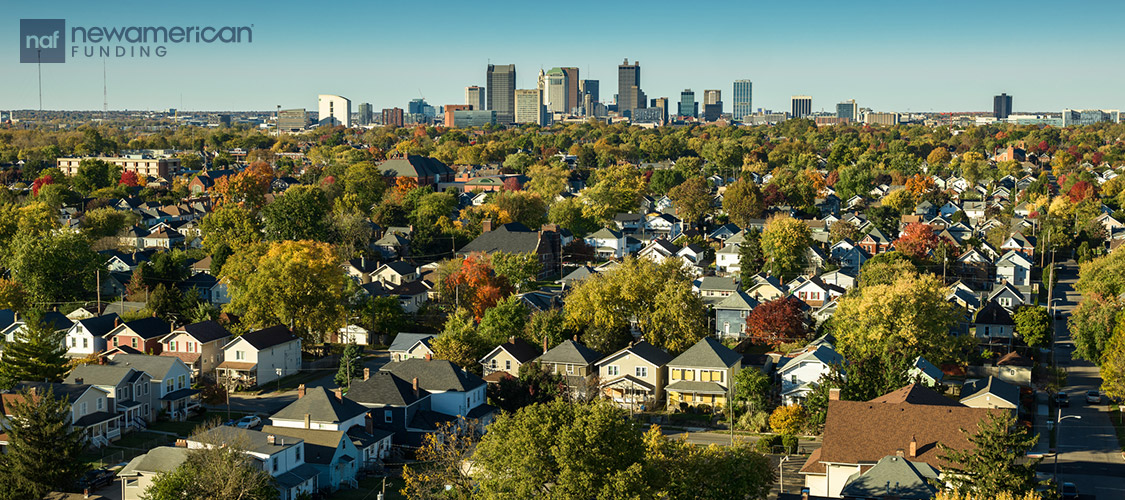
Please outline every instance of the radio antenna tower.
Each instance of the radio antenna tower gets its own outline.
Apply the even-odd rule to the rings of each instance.
[[[106,67],[106,62],[104,57],[103,60],[103,121],[106,121],[108,117],[108,107],[107,90]]]
[[[41,49],[37,49],[37,58],[38,80],[39,104],[39,108],[40,114],[42,111],[42,87],[41,64]]]

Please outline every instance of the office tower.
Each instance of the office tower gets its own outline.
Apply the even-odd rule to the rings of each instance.
[[[547,79],[546,72],[541,68],[539,71],[537,78],[537,90],[539,91],[541,100],[541,104],[546,105],[548,104]]]
[[[811,105],[812,98],[809,96],[791,96],[791,118],[803,118],[809,116],[812,111],[812,103]]]
[[[444,127],[455,127],[455,112],[458,111],[471,110],[473,109],[471,104],[448,104],[443,107],[444,121]]]
[[[350,128],[351,103],[349,99],[336,95],[329,95],[323,94],[318,96],[318,119],[321,125],[341,125],[346,128]]]
[[[836,105],[836,117],[838,118],[847,119],[853,122],[858,121],[858,108],[854,99],[841,102]]]
[[[737,80],[734,82],[733,95],[733,116],[734,120],[741,121],[744,117],[752,114],[752,82],[749,80]]]
[[[420,98],[411,100],[408,104],[408,108],[407,113],[414,115],[420,115],[424,114],[424,110],[427,104],[423,99]]]
[[[372,123],[373,115],[373,111],[371,103],[361,103],[358,108],[358,121],[360,125],[368,125]]]
[[[514,119],[514,96],[516,77],[515,64],[501,65],[488,64],[486,76],[487,109],[496,111],[496,123],[503,124],[510,124]]]
[[[721,102],[721,90],[704,90],[704,104],[716,104]]]
[[[579,69],[575,67],[565,67],[561,68],[567,77],[567,98],[568,106],[567,113],[571,113],[573,109],[581,106],[582,101],[579,86]]]
[[[723,105],[721,100],[711,104],[704,104],[703,108],[703,112],[701,116],[704,121],[711,122],[719,120],[722,116]]]
[[[543,109],[542,100],[540,93],[537,89],[517,89],[514,94],[515,98],[515,113],[514,117],[515,123],[521,124],[526,123],[543,124]]]
[[[869,112],[864,115],[864,123],[874,125],[881,125],[890,126],[899,124],[900,116],[896,113],[879,113]]]
[[[662,97],[660,98],[655,98],[651,100],[651,107],[661,109],[661,120],[663,123],[667,123],[669,119],[669,99],[666,97]]]
[[[1062,118],[1063,126],[1080,126],[1103,122],[1120,123],[1120,114],[1119,110],[1109,110],[1087,109],[1080,110],[1064,109],[1062,112]]]
[[[553,113],[569,113],[570,108],[569,97],[569,80],[566,73],[563,69],[555,67],[546,73],[547,111]]]
[[[600,102],[599,89],[599,80],[580,80],[580,93],[583,95],[591,95],[594,102]]]
[[[640,84],[641,77],[640,73],[639,60],[630,65],[627,59],[618,67],[618,91],[616,105],[617,103],[618,114],[622,116],[628,116],[632,109],[645,107],[646,101],[643,100]]]
[[[476,127],[480,127],[496,124],[496,112],[491,110],[454,110],[454,126],[459,128]]]
[[[277,124],[278,130],[289,132],[298,131],[304,129],[308,124],[308,115],[305,109],[289,109],[287,110],[280,110],[278,113]]]
[[[1006,93],[1001,93],[1003,94],[994,97],[994,117],[997,119],[1006,119],[1012,112],[1012,96],[1007,95]]]
[[[470,86],[465,88],[465,104],[472,106],[471,109],[478,110],[486,110],[485,99],[485,88],[477,86]]]
[[[404,114],[402,109],[396,107],[394,108],[386,108],[382,110],[382,123],[387,126],[402,127],[404,124]]]
[[[698,104],[695,100],[694,92],[690,89],[685,89],[681,94],[678,111],[678,115],[682,117],[697,117]]]

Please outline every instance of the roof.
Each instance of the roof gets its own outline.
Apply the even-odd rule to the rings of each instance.
[[[939,473],[935,467],[924,462],[912,462],[896,455],[882,457],[877,464],[862,474],[858,473],[851,475],[841,491],[841,495],[848,498],[897,498],[901,500],[920,500],[933,498],[938,490],[931,482],[937,480]]]
[[[613,230],[607,228],[603,228],[598,231],[586,237],[588,239],[612,239],[617,240],[622,238],[623,234],[622,232]]]
[[[267,425],[262,427],[262,432],[269,434],[293,437],[304,441],[305,447],[304,460],[308,463],[328,465],[332,463],[336,450],[339,446],[341,441],[345,440],[350,441],[345,431],[322,430],[302,429]]]
[[[701,367],[705,368],[718,367],[731,367],[736,363],[741,360],[742,356],[725,346],[717,340],[711,337],[705,337],[668,363],[672,366]]]
[[[918,384],[912,384],[904,387],[869,401],[873,403],[904,404],[938,406],[950,406],[959,407],[964,406],[959,403],[938,393],[924,385]]]
[[[432,393],[448,391],[466,392],[485,385],[485,381],[478,376],[467,372],[448,360],[414,358],[385,364],[380,370],[389,372],[404,380],[418,379],[420,388]]]
[[[244,340],[256,349],[261,350],[293,341],[298,340],[296,336],[284,325],[277,325],[245,334],[237,338]]]
[[[87,427],[118,418],[118,414],[105,411],[99,411],[87,414],[75,421],[73,425],[77,427]]]
[[[435,336],[434,334],[412,333],[398,333],[393,340],[388,349],[390,351],[400,351],[404,352],[410,350],[417,342],[430,340]]]
[[[168,393],[159,399],[162,401],[175,401],[187,398],[201,392],[199,389],[185,388]]]
[[[301,439],[297,438],[287,439],[275,439],[273,444],[269,443],[268,433],[260,431],[227,426],[217,426],[197,435],[188,438],[189,442],[212,444],[219,444],[228,442],[233,439],[238,440],[240,445],[244,446],[246,451],[267,455],[274,455],[288,448],[302,443]]]
[[[189,450],[181,447],[160,446],[151,449],[146,453],[133,458],[117,475],[122,477],[133,476],[140,472],[153,473],[166,472],[175,469],[185,461]]]
[[[172,331],[172,325],[158,317],[152,316],[130,321],[123,324],[127,329],[136,334],[146,341],[165,336]]]
[[[417,270],[413,264],[403,261],[395,261],[384,264],[375,271],[381,271],[384,267],[394,272],[399,275],[404,275],[414,274]]]
[[[668,364],[673,358],[669,353],[645,340],[641,340],[630,345],[604,358],[598,364],[614,358],[623,353],[628,352],[635,355],[648,362],[658,367]]]
[[[305,396],[299,398],[272,415],[270,420],[277,419],[299,421],[303,421],[307,413],[312,422],[332,422],[337,423],[346,421],[367,412],[366,408],[349,398],[338,399],[325,388],[321,386],[307,389]]]
[[[706,276],[701,279],[698,289],[703,290],[734,291],[738,290],[738,285],[733,278],[727,277]]]
[[[58,311],[50,311],[43,314],[40,320],[42,323],[51,327],[56,331],[69,329],[74,322]]]
[[[29,390],[34,389],[39,393],[51,391],[56,397],[65,396],[69,404],[73,403],[87,391],[92,385],[86,384],[73,384],[38,382],[19,382],[9,391],[4,393],[5,396],[14,396],[20,399],[20,393]],[[11,397],[4,397],[5,404]],[[6,407],[3,414],[8,414]]]
[[[540,356],[539,360],[543,362],[556,363],[562,363],[580,365],[588,365],[597,361],[602,357],[599,353],[573,340],[566,340],[561,343]]]
[[[827,366],[842,363],[845,359],[830,345],[820,345],[813,349],[807,350],[803,353],[787,360],[784,357],[779,364],[778,373],[786,371],[792,367],[799,367],[802,362],[815,360]]]
[[[759,301],[751,297],[743,291],[739,290],[734,290],[736,291],[714,305],[715,310],[743,310],[748,311],[759,305]]]
[[[137,372],[132,368],[127,366],[109,365],[84,364],[76,367],[69,373],[63,381],[68,384],[74,384],[80,378],[84,384],[111,386],[116,386],[124,380],[131,379]]]
[[[522,364],[530,361],[536,358],[540,353],[539,349],[521,338],[517,337],[510,342],[507,342],[498,346],[497,349],[502,349],[510,354],[518,362]]]
[[[539,243],[539,233],[530,229],[519,223],[509,223],[500,225],[490,231],[483,232],[476,238],[460,249],[460,253],[482,252],[491,254],[496,252],[515,253],[535,253]]]
[[[980,396],[987,395],[995,396],[1015,406],[1019,406],[1019,387],[993,376],[982,379],[978,379],[964,384],[962,391],[962,397],[960,401],[964,404],[968,400],[974,399]]]
[[[416,155],[407,155],[406,157],[394,158],[385,161],[377,166],[384,176],[400,177],[417,177],[451,175],[455,173],[452,169],[442,162],[433,158]]]
[[[978,311],[974,317],[974,323],[978,324],[999,325],[1014,325],[1014,321],[1008,311],[995,302],[989,301]]]
[[[412,381],[406,381],[389,372],[382,371],[373,374],[367,379],[353,379],[348,390],[347,398],[363,404],[398,406],[407,406],[430,395],[428,391],[421,389],[416,394],[413,390]]]
[[[279,485],[286,488],[292,488],[300,485],[312,478],[320,475],[319,469],[312,465],[306,463],[289,470],[274,477]]]
[[[201,343],[207,343],[232,336],[230,332],[218,322],[211,320],[200,322],[187,325],[178,329],[172,333],[183,332],[189,334],[190,336]]]
[[[1030,367],[1034,366],[1034,362],[1015,351],[1013,351],[998,359],[996,363],[997,366],[1015,366]]]
[[[176,363],[183,364],[183,362],[177,358],[173,357],[142,354],[116,354],[109,363],[110,365],[134,368],[147,373],[157,380],[162,380]]]
[[[668,385],[664,388],[669,391],[698,393],[719,394],[724,394],[729,391],[720,384],[713,382],[691,381],[679,380]]]
[[[921,372],[935,381],[940,382],[944,376],[943,372],[937,367],[919,355],[913,362],[912,367],[917,369]]]

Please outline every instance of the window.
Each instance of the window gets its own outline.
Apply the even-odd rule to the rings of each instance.
[[[490,362],[489,366],[491,370],[496,370],[498,366],[497,360],[494,357]]]
[[[683,380],[688,381],[694,381],[695,379],[695,373],[694,371],[689,369],[685,369],[684,371],[683,369]]]
[[[83,348],[88,348],[88,339],[86,338],[82,338]]]
[[[619,367],[616,365],[609,365],[605,368],[607,369],[607,375],[610,376],[615,376],[619,375]]]
[[[113,339],[113,344],[115,347],[119,345],[119,338],[115,336]]]
[[[512,368],[512,364],[511,360],[505,360],[505,370],[511,370]]]
[[[641,378],[647,377],[647,367],[641,366],[639,366],[635,368],[635,376]]]
[[[672,369],[670,372],[670,376],[671,380],[680,380],[682,377],[682,370],[680,369]]]
[[[384,419],[385,423],[391,423],[393,419],[393,411],[391,410],[385,410],[384,413]]]
[[[104,399],[98,397],[96,405],[98,411],[99,411],[103,410],[104,406]]]
[[[80,414],[84,416],[85,415],[87,414],[88,410],[88,405],[86,402],[82,402],[80,406]]]
[[[235,359],[238,360],[243,360],[245,359],[245,355],[244,351],[239,350],[235,350]]]
[[[574,370],[574,365],[568,364],[566,366],[566,373],[569,374],[573,374]]]
[[[77,343],[77,339],[72,337],[71,340],[71,347],[76,347]]]
[[[797,377],[794,373],[794,375],[791,375],[791,383],[797,384]]]
[[[182,388],[186,387],[186,376],[184,375],[180,375],[178,379],[178,387],[182,389]]]
[[[170,344],[169,350],[174,352],[175,351],[177,350],[177,345],[176,341],[171,341]]]
[[[277,472],[279,467],[278,463],[278,459],[275,457],[271,459],[272,471]]]
[[[165,386],[165,394],[175,391],[174,386],[175,380],[170,378],[166,381]]]
[[[136,348],[138,344],[137,339],[138,338],[135,337],[131,338],[131,346],[134,348]]]
[[[301,452],[302,446],[296,446],[294,447],[295,451],[295,458],[298,463],[301,459]]]

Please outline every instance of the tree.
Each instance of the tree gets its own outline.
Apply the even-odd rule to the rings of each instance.
[[[80,161],[79,167],[72,179],[73,186],[78,192],[86,194],[101,188],[110,187],[116,185],[120,178],[121,168],[98,159],[87,158]]]
[[[216,205],[235,204],[256,214],[266,203],[266,196],[270,191],[274,177],[274,172],[269,163],[262,161],[252,162],[245,170],[236,174],[218,177],[210,191]]]
[[[1031,305],[1019,308],[1013,316],[1016,326],[1016,333],[1029,347],[1044,347],[1048,345],[1052,336],[1050,319],[1045,308]]]
[[[856,242],[864,236],[855,224],[847,220],[839,220],[832,223],[829,232],[829,241],[833,244],[837,243],[845,239]]]
[[[346,385],[350,385],[350,380],[362,376],[363,372],[362,354],[363,348],[356,344],[346,344],[340,358],[338,370],[333,379],[337,386],[342,387]]]
[[[685,176],[679,169],[661,169],[653,171],[649,181],[649,190],[652,194],[659,195],[667,194],[671,189],[685,181]]]
[[[805,326],[799,300],[795,297],[789,296],[762,303],[753,309],[747,317],[747,336],[755,342],[768,345],[775,348],[782,344],[803,338],[805,331]]]
[[[37,384],[19,392],[16,397],[5,400],[5,412],[10,414],[5,425],[9,443],[4,454],[0,455],[0,499],[43,498],[48,492],[71,488],[88,468],[81,457],[86,447],[86,441],[82,429],[72,426],[71,404],[64,395],[55,395],[49,386]]]
[[[769,376],[759,370],[750,368],[738,371],[734,377],[734,401],[744,404],[749,404],[752,411],[764,411],[769,404],[772,387],[772,382]]]
[[[441,333],[431,342],[431,347],[434,352],[434,357],[449,361],[473,372],[478,372],[480,368],[479,360],[491,349],[496,346],[485,344],[476,330],[476,324],[470,311],[464,308],[458,308],[447,320]]]
[[[120,211],[110,207],[104,207],[86,212],[81,221],[81,226],[87,236],[93,240],[117,235],[120,231],[134,224],[139,218],[131,212]]]
[[[761,231],[755,228],[748,228],[743,230],[743,241],[739,246],[739,272],[742,278],[741,285],[744,290],[754,285],[754,280],[749,279],[749,277],[761,271],[765,263],[765,258],[762,252],[761,243]]]
[[[474,482],[469,473],[472,469],[470,460],[474,449],[480,438],[475,422],[448,422],[439,424],[437,430],[426,434],[422,445],[416,452],[417,463],[405,466],[403,470],[404,485],[401,492],[405,497],[413,499],[450,498],[468,500],[474,497]]]
[[[683,439],[673,439],[665,436],[655,424],[644,434],[645,456],[644,461],[616,474],[613,483],[617,487],[605,489],[599,499],[620,498],[665,498],[677,500],[696,499],[720,500],[735,498],[765,499],[775,481],[772,465],[767,457],[753,451],[750,445],[743,443],[732,446],[721,446],[714,444],[704,447],[694,445]]]
[[[191,438],[192,441],[203,443],[203,447],[188,449],[185,461],[173,470],[157,474],[146,493],[147,500],[177,500],[185,498],[233,499],[248,500],[275,500],[279,495],[269,471],[257,464],[255,457],[247,451],[251,445],[244,436],[232,428],[219,426],[208,430],[199,428]]]
[[[279,324],[291,326],[306,345],[323,342],[326,334],[340,323],[343,312],[344,273],[331,246],[325,243],[310,241],[281,241],[250,246],[234,254],[223,267],[222,278],[227,279],[231,297],[228,309],[242,315],[242,321],[249,326],[263,328]]]
[[[513,413],[524,407],[534,404],[548,403],[562,397],[567,394],[567,387],[562,374],[553,373],[544,369],[537,361],[521,365],[517,377],[503,377],[497,384],[489,384],[487,388],[489,403],[508,413]]]
[[[532,253],[515,254],[515,253],[496,252],[490,255],[490,264],[495,273],[506,280],[518,292],[526,291],[532,282],[537,279],[542,268],[537,255]]]
[[[262,239],[262,226],[258,218],[250,209],[231,204],[217,207],[201,220],[200,225],[203,247],[212,252],[223,246],[236,250],[246,245],[256,243]]]
[[[562,310],[552,309],[544,311],[538,311],[531,314],[526,323],[525,330],[523,337],[536,346],[541,346],[545,344],[547,349],[553,348],[571,336],[565,325],[565,315]]]
[[[902,215],[907,213],[913,209],[915,205],[914,199],[909,190],[905,189],[899,189],[888,194],[882,198],[881,202],[883,207],[888,207],[893,210],[898,214]]]
[[[529,312],[521,299],[514,294],[497,303],[496,306],[487,310],[479,325],[478,332],[484,344],[494,346],[508,342],[511,337],[519,337],[523,335]]]
[[[543,165],[539,164],[530,166],[528,170],[529,182],[525,185],[526,189],[539,195],[541,199],[549,204],[553,202],[557,196],[566,190],[570,172],[568,167],[560,162],[552,165]]]
[[[918,268],[909,257],[899,251],[890,251],[876,256],[866,261],[860,269],[859,286],[861,288],[873,285],[886,285],[894,283],[901,275],[918,275]]]
[[[1116,328],[1118,316],[1123,307],[1116,297],[1106,298],[1095,294],[1087,298],[1085,295],[1072,312],[1067,325],[1075,344],[1074,354],[1083,359],[1096,363],[1100,362],[1106,345]]]
[[[953,159],[947,149],[943,147],[936,147],[927,155],[927,163],[932,167],[940,167],[948,164]]]
[[[29,299],[26,292],[18,282],[12,280],[0,278],[0,309],[9,309],[15,311],[25,311],[29,305]]]
[[[774,432],[788,436],[796,435],[805,427],[805,411],[803,406],[795,404],[777,407],[771,414],[769,419],[770,425]]]
[[[1100,366],[1100,374],[1103,380],[1101,389],[1108,397],[1118,399],[1125,398],[1125,329],[1118,328],[1111,337],[1102,355]]]
[[[766,261],[766,266],[772,274],[779,276],[789,276],[799,271],[804,264],[806,252],[811,242],[811,238],[809,226],[803,222],[785,215],[779,215],[770,218],[767,222],[761,238],[762,251]]]
[[[136,187],[141,185],[141,181],[139,177],[135,171],[122,171],[118,184],[123,185],[129,187]]]
[[[723,207],[729,216],[731,221],[742,228],[748,227],[751,220],[761,218],[764,212],[765,206],[763,195],[757,185],[748,177],[744,177],[727,186],[723,198]]]
[[[894,241],[893,246],[900,252],[914,259],[925,259],[933,249],[937,247],[939,243],[939,239],[929,224],[916,222],[907,225],[902,235]]]
[[[510,286],[505,278],[496,274],[492,269],[491,260],[485,253],[474,253],[466,257],[458,270],[447,277],[442,284],[442,294],[446,297],[453,296],[458,307],[463,307],[472,312],[474,318],[478,321],[482,319],[486,310],[492,307],[501,299],[511,292]]]
[[[700,221],[710,211],[713,198],[707,180],[699,175],[686,180],[668,191],[668,195],[684,221],[690,224],[694,224]]]
[[[581,192],[586,202],[582,205],[582,216],[602,224],[610,222],[617,213],[626,212],[631,212],[637,208],[646,187],[642,176],[635,166],[623,164],[617,164],[597,170],[592,183],[588,183],[588,187]]]
[[[993,494],[1004,492],[1020,495],[1033,492],[1039,483],[1036,478],[1036,468],[1042,458],[1028,458],[1027,454],[1034,446],[1040,436],[1030,434],[1026,427],[1019,425],[1012,412],[992,412],[978,424],[976,433],[961,429],[973,446],[969,449],[955,449],[939,443],[943,452],[942,459],[958,465],[947,468],[942,475],[951,490],[963,494],[978,492]]]
[[[314,186],[299,185],[289,188],[283,195],[278,197],[263,210],[264,230],[267,238],[273,240],[307,240],[328,241],[330,223],[328,217],[331,207],[325,194],[321,189]]]
[[[36,303],[56,303],[79,299],[95,287],[95,274],[101,263],[99,256],[91,249],[88,239],[80,234],[66,231],[46,234],[23,233],[15,240],[13,254],[9,256],[9,265],[13,278],[20,283]]]

